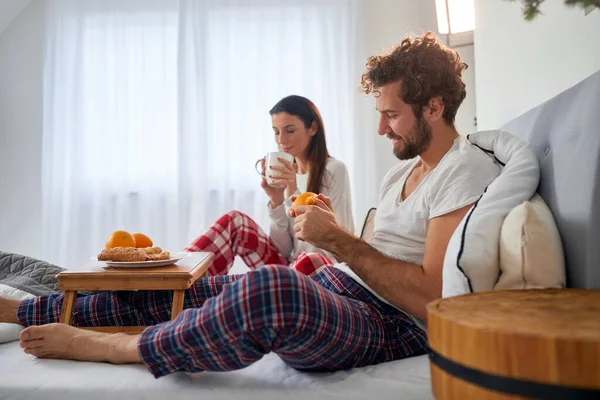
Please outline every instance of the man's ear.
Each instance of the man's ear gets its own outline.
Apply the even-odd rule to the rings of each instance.
[[[426,119],[430,122],[434,122],[438,120],[443,117],[445,106],[442,97],[438,96],[439,97],[434,97],[429,100],[427,107],[425,107],[423,115],[424,115]]]

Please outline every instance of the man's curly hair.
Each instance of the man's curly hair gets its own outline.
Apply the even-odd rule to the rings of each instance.
[[[367,94],[373,93],[377,95],[379,88],[387,84],[402,80],[402,90],[399,94],[404,102],[411,105],[416,116],[420,116],[423,107],[428,105],[429,100],[434,97],[441,96],[444,104],[443,118],[447,124],[453,126],[457,111],[466,95],[465,85],[462,79],[462,73],[468,66],[461,59],[457,52],[448,48],[431,32],[426,32],[423,36],[412,39],[407,37],[396,47],[390,53],[369,57],[366,64],[367,72],[362,75],[361,90]]]

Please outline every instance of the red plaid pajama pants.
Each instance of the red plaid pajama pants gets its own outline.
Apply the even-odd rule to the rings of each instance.
[[[279,253],[266,234],[255,221],[245,214],[238,211],[230,211],[222,216],[209,228],[207,232],[193,241],[185,250],[189,252],[197,252],[204,251],[213,253],[215,257],[212,265],[207,271],[208,276],[226,275],[233,265],[236,256],[240,256],[247,266],[252,269],[268,264],[287,265],[294,269],[307,275],[311,274],[324,266],[333,264],[329,259],[322,255],[314,253],[300,253],[291,264],[289,260]]]

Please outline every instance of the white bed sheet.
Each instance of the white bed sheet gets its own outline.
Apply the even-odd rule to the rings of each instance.
[[[375,399],[413,400],[432,399],[428,356],[421,356],[398,361],[333,373],[302,373],[288,367],[274,354],[270,354],[251,366],[242,370],[229,372],[208,372],[195,374],[177,373],[156,380],[142,365],[115,366],[101,363],[88,363],[58,360],[40,360],[26,354],[20,349],[18,341],[0,345],[0,399],[44,400],[105,399],[117,400],[156,399],[209,399],[230,400],[253,399],[269,400],[314,399],[364,399],[368,397]]]

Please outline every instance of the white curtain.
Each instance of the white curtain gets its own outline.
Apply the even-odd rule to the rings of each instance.
[[[347,164],[352,174],[361,175],[359,163],[362,134],[355,129],[355,102],[359,76],[355,67],[355,0],[219,0],[48,0],[47,39],[44,72],[43,197],[43,258],[67,267],[75,267],[100,251],[108,234],[117,229],[144,232],[165,249],[177,251],[202,232],[219,216],[231,209],[238,209],[254,217],[263,227],[267,226],[266,198],[259,185],[259,177],[254,171],[254,162],[266,152],[276,149],[268,111],[281,97],[298,93],[312,99],[323,114],[330,153]],[[359,183],[352,189],[360,194]]]

